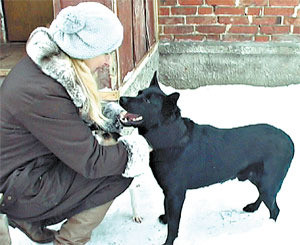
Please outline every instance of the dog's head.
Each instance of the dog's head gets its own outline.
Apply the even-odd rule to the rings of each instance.
[[[143,90],[139,91],[137,97],[124,97],[124,96],[120,98],[120,105],[128,112],[121,118],[121,122],[126,126],[132,126],[140,128],[149,129],[153,127],[158,126],[173,118],[180,117],[180,111],[177,105],[177,101],[179,97],[179,93],[175,93],[167,95],[161,90],[159,86],[157,77],[157,73],[155,72],[149,87]]]

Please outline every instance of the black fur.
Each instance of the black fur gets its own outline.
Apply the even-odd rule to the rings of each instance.
[[[177,236],[182,207],[185,199],[186,190],[202,187],[236,178],[242,181],[249,179],[257,188],[260,195],[255,202],[244,207],[244,211],[253,212],[259,208],[260,204],[264,202],[270,212],[270,218],[276,220],[279,213],[279,209],[276,202],[276,197],[288,170],[294,154],[294,146],[290,137],[281,130],[266,124],[251,125],[232,129],[221,129],[208,125],[198,125],[189,119],[181,117],[177,102],[180,94],[165,95],[160,88],[155,74],[151,82],[150,87],[142,91],[135,97],[121,97],[120,104],[129,112],[142,115],[144,120],[138,125],[139,133],[145,137],[153,149],[150,158],[150,166],[158,183],[163,190],[165,197],[164,205],[166,213],[160,216],[160,221],[168,225],[168,235],[165,244],[172,244]]]

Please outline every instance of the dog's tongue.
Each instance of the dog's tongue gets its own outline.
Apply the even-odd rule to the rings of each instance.
[[[140,116],[140,115],[127,112],[122,112],[124,113],[121,113],[120,117],[120,121],[125,125],[131,126],[129,125],[137,124],[143,120],[142,116]]]

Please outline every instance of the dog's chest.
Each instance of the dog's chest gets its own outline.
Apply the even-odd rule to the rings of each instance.
[[[196,154],[200,151],[195,151],[187,149],[188,148],[184,148],[180,150],[169,149],[164,151],[160,150],[161,151],[153,151],[150,155],[150,167],[152,171],[154,176],[158,180],[159,184],[165,182],[170,181],[170,179],[178,179],[175,181],[179,181],[183,178],[187,179],[191,177],[198,177],[202,178],[205,168],[203,158]]]

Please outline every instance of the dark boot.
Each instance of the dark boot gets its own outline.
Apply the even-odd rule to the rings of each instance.
[[[42,226],[37,225],[24,221],[9,219],[8,220],[9,225],[13,227],[13,228],[17,228],[21,230],[23,232],[33,241],[39,243],[48,243],[54,241],[55,235],[55,231],[45,228],[40,227]]]

